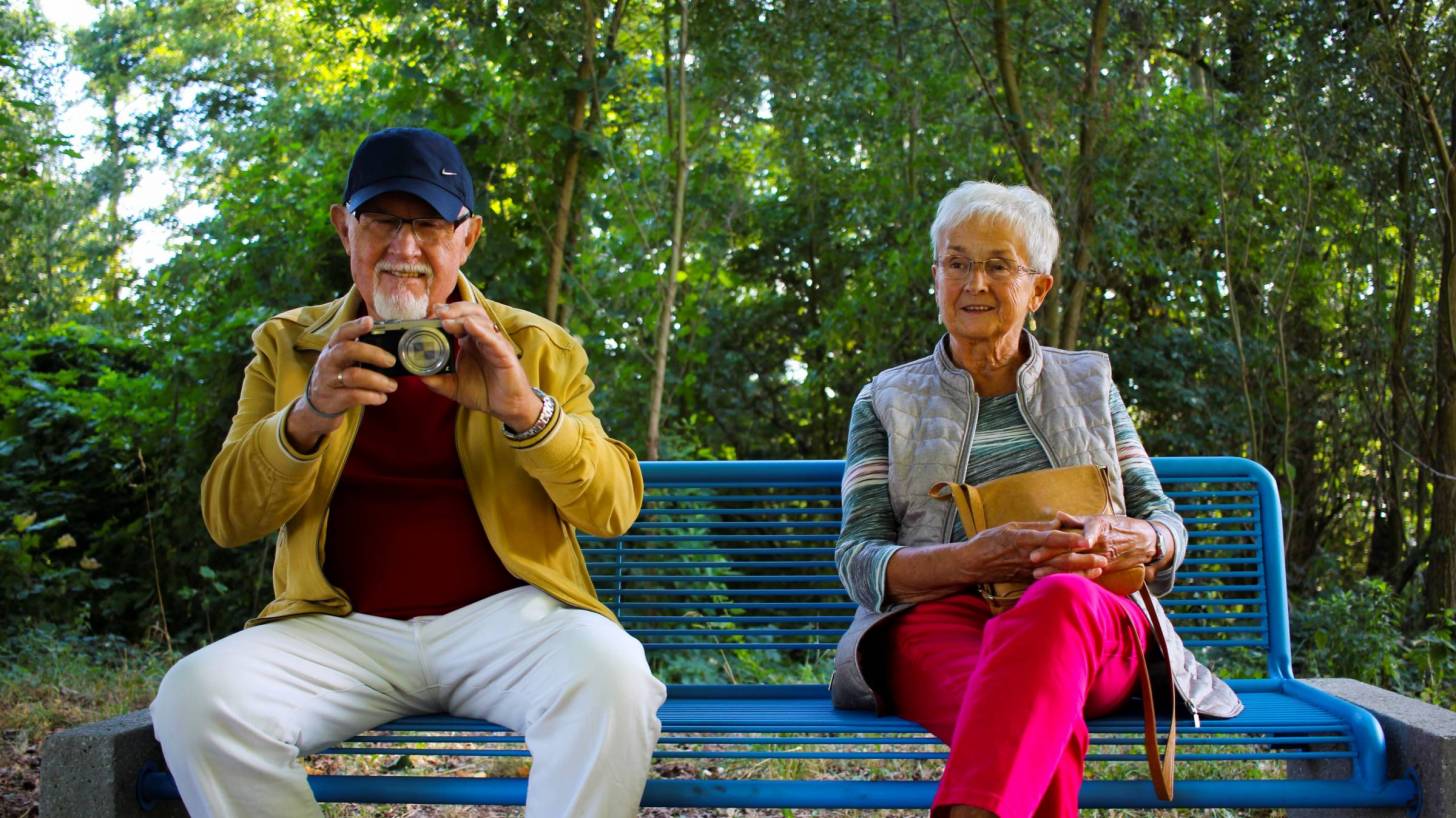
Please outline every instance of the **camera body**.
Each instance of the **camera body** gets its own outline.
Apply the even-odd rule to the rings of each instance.
[[[395,365],[388,368],[364,365],[391,377],[443,374],[454,372],[457,342],[455,337],[443,329],[442,322],[436,319],[377,321],[371,330],[357,340],[386,350],[396,357]]]

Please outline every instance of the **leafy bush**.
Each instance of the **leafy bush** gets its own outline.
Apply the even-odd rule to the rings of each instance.
[[[1291,622],[1297,675],[1309,677],[1349,677],[1447,707],[1456,702],[1456,613],[1450,609],[1429,617],[1423,626],[1406,628],[1408,613],[1418,607],[1414,585],[1399,595],[1383,580],[1364,578],[1349,588],[1325,589],[1293,604]]]
[[[217,411],[220,384],[237,375],[256,310],[221,317],[208,332],[174,329],[175,344],[156,328],[148,342],[118,334],[104,327],[71,322],[6,336],[0,356],[0,454],[8,465],[0,474],[0,589],[14,614],[51,622],[75,622],[136,640],[158,637],[193,644],[226,634],[259,607],[259,587],[266,579],[266,552],[258,548],[229,552],[212,545],[198,513],[198,483],[225,429],[227,414]]]

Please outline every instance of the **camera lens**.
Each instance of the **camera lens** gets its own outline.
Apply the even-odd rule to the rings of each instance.
[[[431,327],[417,327],[405,331],[401,337],[398,346],[398,360],[405,370],[414,375],[433,375],[444,369],[449,359],[450,346],[442,330]]]

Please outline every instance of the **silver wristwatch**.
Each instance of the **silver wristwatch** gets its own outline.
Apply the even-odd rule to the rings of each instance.
[[[503,434],[508,440],[519,441],[528,439],[538,434],[548,426],[555,413],[557,404],[554,398],[533,386],[532,391],[542,400],[543,404],[541,411],[533,425],[520,432],[514,432],[509,427],[502,424]]]
[[[1149,521],[1155,532],[1155,548],[1154,553],[1148,564],[1154,565],[1162,561],[1167,553],[1164,543],[1166,534],[1165,527],[1155,522]]]

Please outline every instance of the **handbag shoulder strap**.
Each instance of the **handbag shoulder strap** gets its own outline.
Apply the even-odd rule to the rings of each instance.
[[[1156,795],[1161,800],[1170,802],[1173,798],[1175,775],[1177,728],[1177,694],[1171,671],[1169,675],[1169,699],[1172,704],[1165,751],[1160,757],[1157,739],[1157,726],[1152,685],[1148,667],[1148,661],[1139,662],[1140,685],[1144,720],[1144,746]],[[1171,661],[1165,636],[1156,615],[1150,617],[1150,631],[1160,651],[1167,660]],[[1145,584],[1139,591],[1147,610],[1152,613],[1155,609],[1149,592]]]
[[[956,503],[966,536],[969,537],[987,528],[984,504],[979,492],[974,486],[961,483],[938,482],[932,486],[929,492],[930,496],[936,499],[946,499],[948,494]]]

